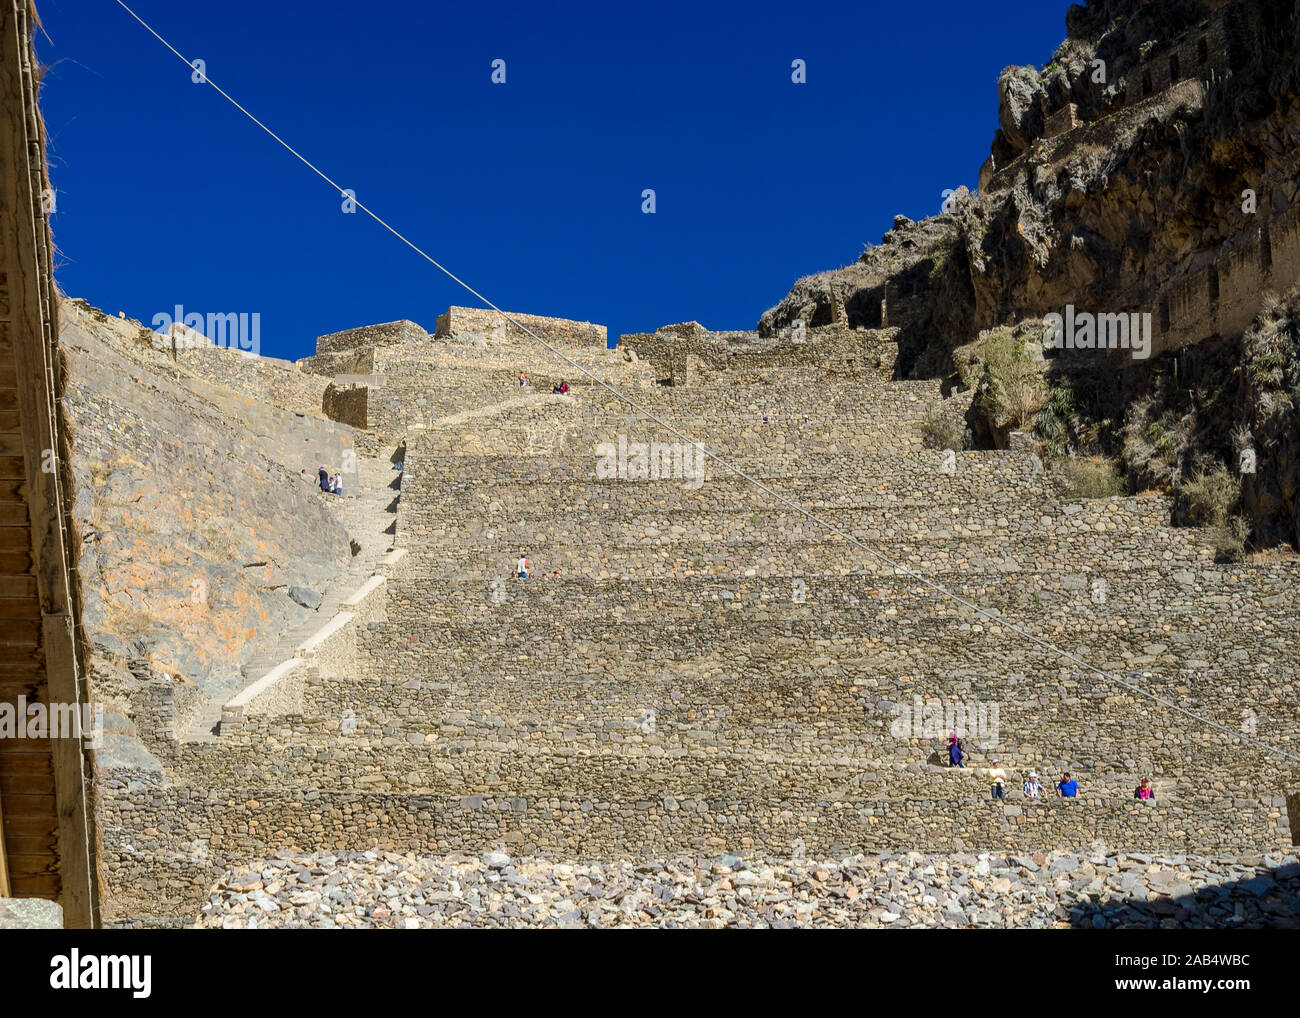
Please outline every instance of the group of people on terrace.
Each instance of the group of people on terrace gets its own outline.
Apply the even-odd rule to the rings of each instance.
[[[998,756],[992,756],[989,773],[992,783],[990,795],[993,800],[1005,800],[1007,775]],[[968,756],[957,733],[953,732],[949,734],[947,746],[948,766],[965,768]],[[1040,800],[1045,797],[1044,787],[1036,771],[1030,769],[1021,787],[1025,800]],[[1055,786],[1056,796],[1063,798],[1081,798],[1079,784],[1067,770]],[[1134,798],[1141,800],[1155,800],[1155,792],[1148,777],[1143,776],[1134,791]]]
[[[559,379],[553,383],[551,393],[556,394],[567,395],[570,390],[567,380]],[[518,384],[521,389],[528,387],[529,381],[524,370],[520,370],[518,378]]]
[[[340,473],[336,472],[331,474],[325,465],[321,465],[318,469],[316,482],[319,490],[325,493],[343,496],[344,492]]]

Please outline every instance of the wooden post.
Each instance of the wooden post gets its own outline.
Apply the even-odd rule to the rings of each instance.
[[[2,797],[0,799],[0,897],[10,897],[10,891],[5,840],[3,836],[4,825]]]
[[[36,104],[36,78],[30,34],[33,15],[31,0],[0,0],[0,179],[0,248],[9,304],[7,322],[12,349],[12,370],[20,430],[29,527],[30,573],[36,577],[31,619],[41,618],[39,630],[33,625],[33,677],[44,673],[47,702],[74,706],[79,716],[87,698],[73,622],[78,606],[73,603],[69,558],[70,528],[64,485],[71,474],[63,455],[61,413],[57,403],[56,312],[51,263],[44,130]],[[57,875],[67,927],[84,928],[98,924],[93,822],[86,792],[92,774],[81,738],[49,739],[57,813],[58,848]]]

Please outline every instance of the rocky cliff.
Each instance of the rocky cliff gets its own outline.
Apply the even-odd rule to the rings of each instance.
[[[97,700],[114,713],[111,731],[133,737],[142,711],[152,710],[158,697],[143,694],[162,685],[174,690],[177,713],[196,712],[244,682],[240,668],[255,650],[311,612],[289,594],[323,587],[341,572],[351,557],[348,535],[308,477],[322,461],[335,469],[351,444],[351,429],[286,407],[319,401],[319,385],[290,364],[216,348],[178,353],[163,348],[159,336],[135,322],[109,317],[80,301],[63,301],[60,314],[77,494],[73,512],[82,539],[79,568],[85,600],[83,622],[95,649],[92,674]],[[139,752],[132,739],[111,739],[107,752]]]
[[[892,229],[851,267],[806,277],[759,320],[760,333],[777,336],[794,325],[899,326],[901,377],[955,376],[963,358],[954,351],[981,341],[981,335],[1074,307],[1100,314],[1151,314],[1153,356],[1141,359],[1093,349],[1034,355],[1046,377],[1038,403],[1022,422],[1058,453],[1105,455],[1122,462],[1131,490],[1164,486],[1177,492],[1219,471],[1233,475],[1219,521],[1246,513],[1255,546],[1300,542],[1294,364],[1296,340],[1285,310],[1297,304],[1286,292],[1300,280],[1300,224],[1293,208],[1300,177],[1294,154],[1300,130],[1300,5],[1291,0],[1094,0],[1066,12],[1067,36],[1045,67],[1007,67],[998,78],[999,123],[975,193],[960,189],[942,215],[917,223],[898,216]],[[1005,445],[1008,428],[980,418],[978,399],[971,430],[989,444]]]

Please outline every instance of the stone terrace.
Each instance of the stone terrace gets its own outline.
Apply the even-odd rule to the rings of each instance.
[[[598,445],[682,440],[538,348],[476,335],[373,347],[386,368],[384,430],[404,458],[392,559],[324,651],[259,690],[211,742],[175,746],[161,773],[119,773],[106,805],[133,842],[105,844],[117,885],[155,888],[153,901],[122,899],[117,921],[192,916],[221,870],[286,849],[475,853],[497,848],[559,860],[649,858],[685,853],[790,853],[1042,851],[1106,843],[1144,852],[1260,853],[1293,845],[1300,781],[1286,762],[1139,694],[1137,689],[1300,756],[1294,565],[1217,565],[1194,531],[1171,528],[1165,498],[1069,499],[1025,452],[965,452],[950,458],[922,446],[920,424],[933,414],[963,415],[969,394],[944,399],[936,384],[886,381],[880,331],[861,335],[870,358],[855,356],[850,330],[809,330],[808,343],[837,351],[817,366],[777,342],[739,362],[720,356],[667,387],[654,357],[596,350],[576,339],[564,350],[648,411],[780,494],[917,573],[995,614],[991,620],[856,547],[707,457],[705,476],[642,480],[597,476]],[[968,770],[941,769],[936,732],[898,728],[918,699],[973,710]],[[1022,773],[1033,766],[1049,787],[1063,768],[1080,778],[1083,799],[1027,804],[1018,793]],[[1012,779],[1006,803],[990,802],[988,768],[997,753]],[[1020,628],[1126,680],[1120,686],[1014,631]],[[517,386],[519,369],[533,379],[570,378],[568,398]],[[1143,773],[1155,779],[1157,801],[1135,803],[1130,790]],[[394,398],[390,382],[401,375],[427,402]],[[510,577],[521,550],[533,561],[534,579]]]

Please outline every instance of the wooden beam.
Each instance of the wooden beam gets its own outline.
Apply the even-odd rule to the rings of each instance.
[[[0,596],[0,618],[11,618],[30,619],[39,616],[39,605],[35,603],[34,599],[25,597],[17,598]]]
[[[55,788],[59,806],[59,838],[64,922],[66,928],[85,928],[97,925],[97,889],[94,884],[93,830],[85,788],[91,778],[83,739],[60,738],[52,740]],[[86,701],[79,688],[74,649],[74,635],[71,618],[67,615],[47,615],[44,620],[47,685],[52,702],[78,705]]]
[[[15,404],[0,398],[0,409],[19,411],[21,446],[0,440],[0,480],[26,481],[30,522],[30,563],[37,582],[40,622],[0,618],[0,643],[17,643],[20,654],[26,647],[25,625],[36,628],[50,701],[77,707],[86,701],[80,649],[76,641],[69,558],[70,527],[62,485],[71,472],[61,458],[61,411],[57,402],[57,329],[48,217],[41,197],[48,186],[43,125],[36,104],[31,0],[0,0],[0,197],[0,242],[9,304],[6,340],[12,343],[13,357],[0,356],[0,392],[16,391]],[[92,775],[81,738],[52,739],[53,787],[58,807],[58,852],[48,862],[70,929],[98,925],[97,884],[93,853],[94,829],[86,789]],[[8,527],[0,529],[0,568],[9,572],[3,559],[21,554]],[[18,863],[10,856],[11,872]]]
[[[0,795],[8,799],[14,799],[26,795],[40,796],[55,795],[55,778],[47,757],[44,771],[32,771],[15,772],[8,769],[0,775]]]
[[[57,898],[60,884],[58,875],[45,873],[34,875],[20,874],[16,873],[11,876],[11,894],[16,897],[34,897]]]
[[[53,836],[57,834],[57,818],[45,815],[25,816],[14,816],[10,814],[4,817],[2,822],[7,835],[11,837]]]
[[[8,575],[0,574],[0,598],[20,597],[25,598],[35,598],[37,594],[36,582],[34,577],[27,575]]]
[[[0,740],[0,756],[26,756],[34,754],[39,755],[48,760],[52,760],[52,750],[49,738],[39,739],[23,738],[25,739],[6,739]],[[39,701],[43,703],[46,699],[43,693],[38,697],[27,696],[28,705]],[[5,762],[3,766],[8,769],[9,763]]]
[[[11,897],[12,893],[10,885],[7,861],[6,844],[7,831],[4,819],[3,796],[0,796],[0,897]]]
[[[16,818],[43,819],[50,825],[48,829],[52,831],[57,828],[57,803],[53,794],[47,795],[21,795],[7,796],[5,800],[6,818],[5,823],[11,827]]]

